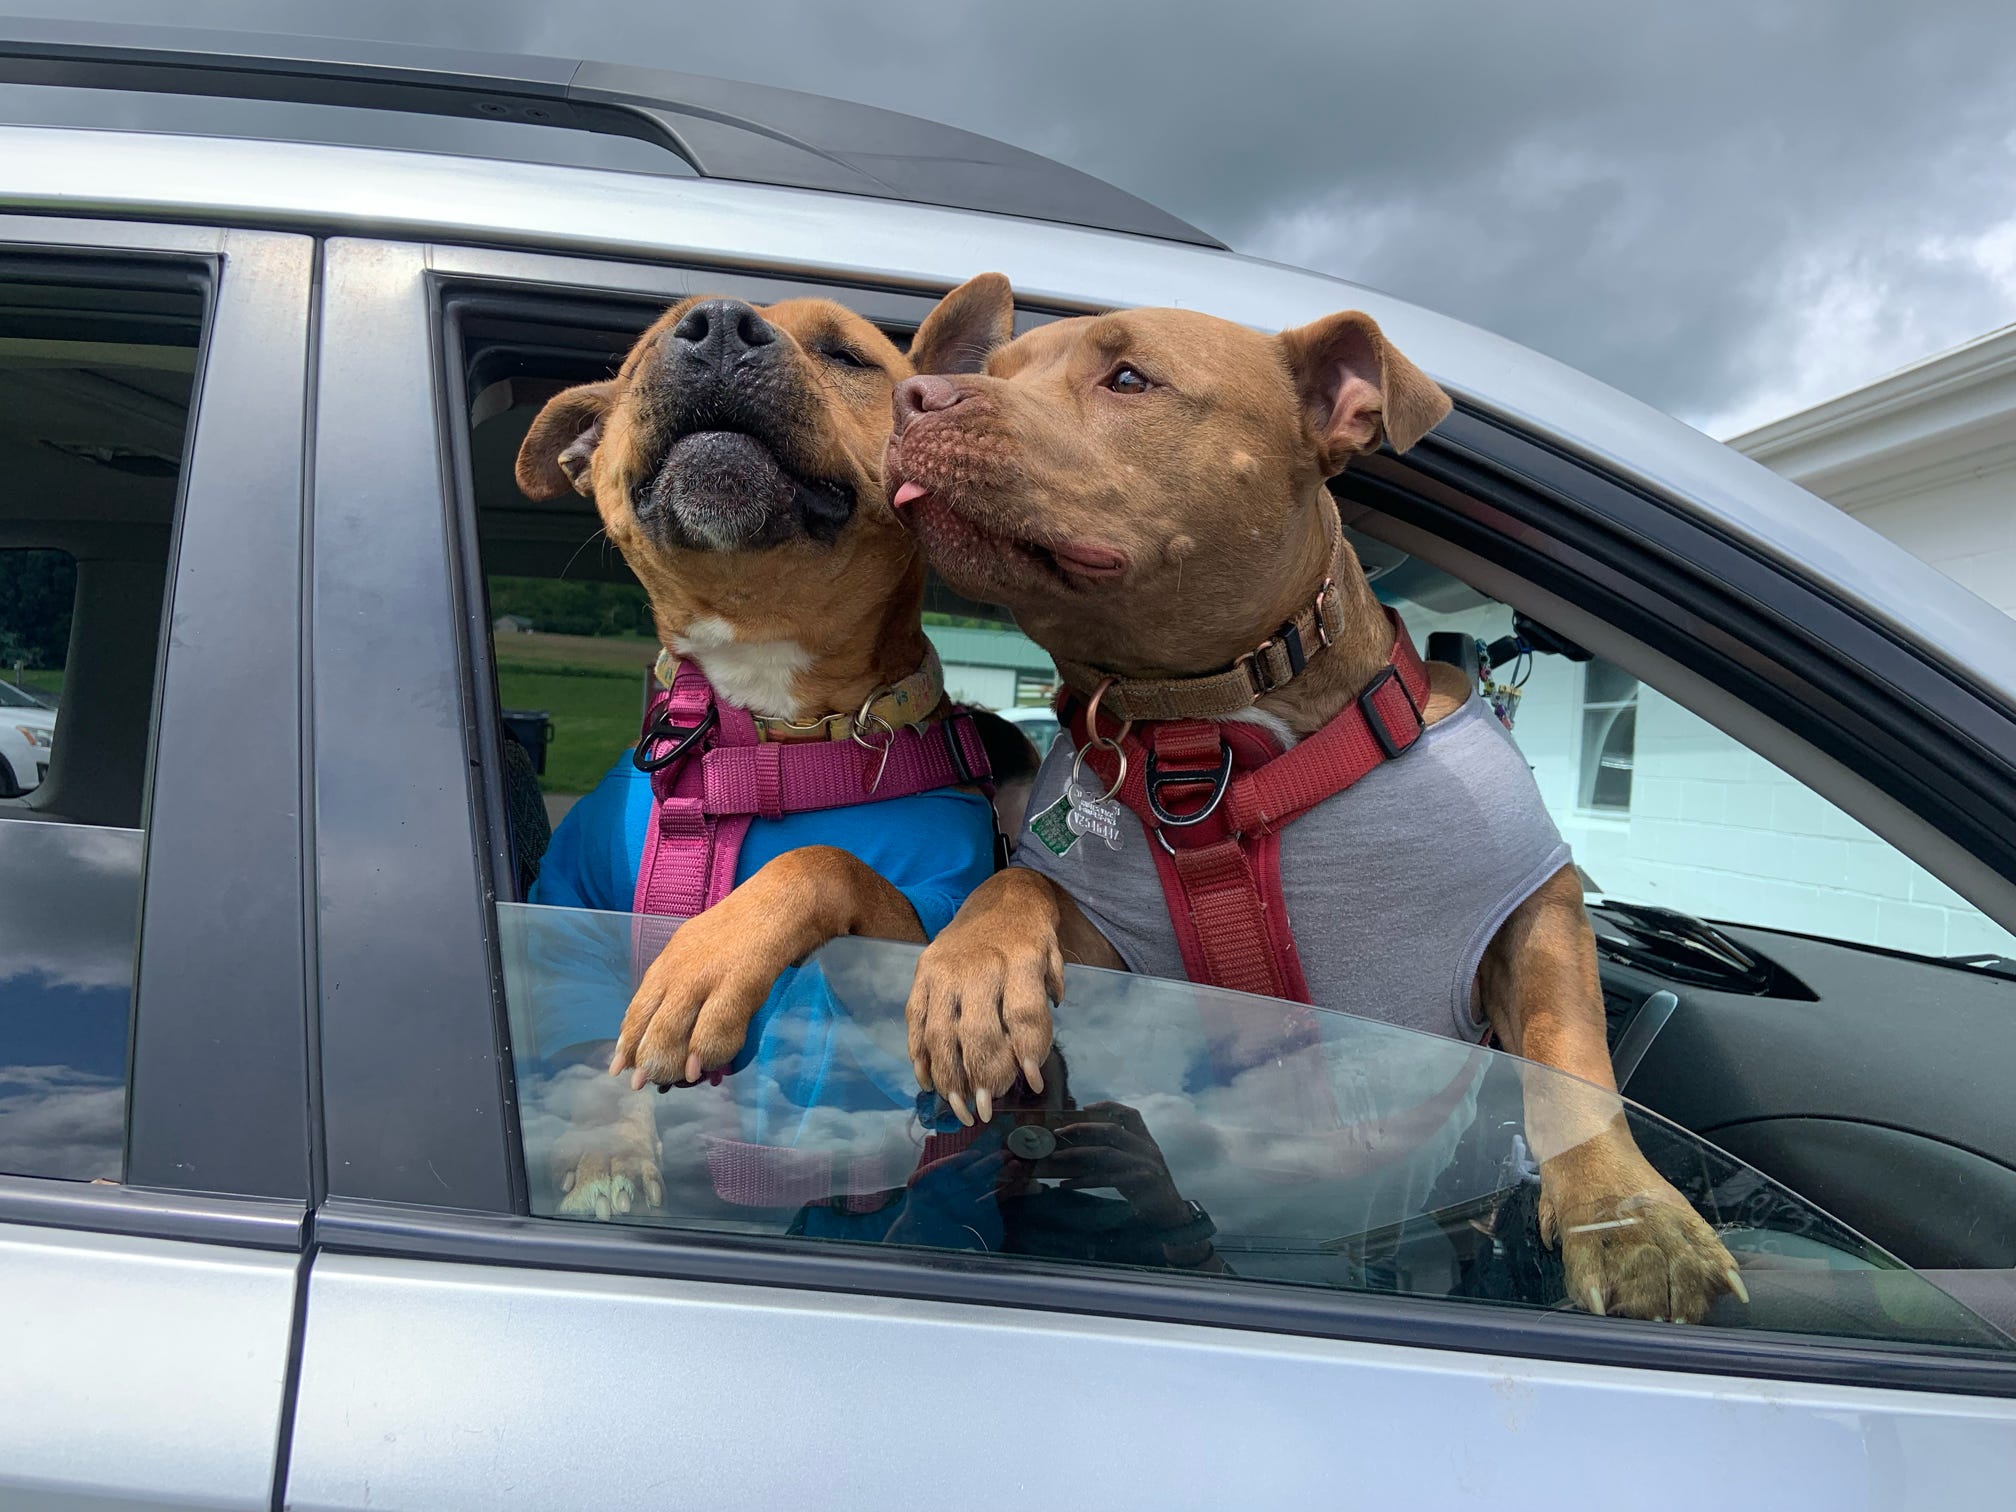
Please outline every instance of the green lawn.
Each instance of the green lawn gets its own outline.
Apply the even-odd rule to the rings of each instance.
[[[508,710],[547,710],[553,730],[542,787],[552,794],[582,794],[590,790],[622,752],[636,743],[642,711],[642,672],[656,656],[656,643],[637,637],[583,637],[536,635],[500,635],[494,641],[501,703]]]
[[[19,670],[0,668],[0,679],[32,692],[53,696],[60,695],[64,674],[62,669]]]

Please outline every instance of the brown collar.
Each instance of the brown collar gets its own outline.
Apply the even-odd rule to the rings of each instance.
[[[1333,545],[1330,572],[1310,602],[1257,647],[1234,660],[1227,669],[1203,675],[1154,679],[1130,679],[1087,664],[1054,658],[1061,678],[1073,690],[1089,697],[1104,686],[1099,709],[1121,720],[1149,721],[1223,717],[1240,713],[1293,680],[1308,662],[1342,633],[1346,616],[1343,598],[1334,581],[1346,558],[1340,520],[1332,525]]]

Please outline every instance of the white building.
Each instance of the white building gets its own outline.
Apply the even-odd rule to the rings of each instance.
[[[947,695],[955,701],[995,710],[1046,703],[1056,684],[1056,675],[1049,657],[1019,632],[1003,628],[951,626],[927,622],[925,629],[942,662]]]
[[[1610,665],[1536,657],[1516,713],[1515,733],[1582,868],[1605,891],[1705,916],[1835,936],[1922,954],[2016,953],[2016,939],[1831,804],[1668,699]],[[1730,444],[1804,485],[2008,612],[2016,615],[2016,326],[1905,369],[1849,394],[1732,439]],[[1461,629],[1490,641],[1509,631],[1509,612],[1502,609],[1455,616],[1409,615],[1418,642],[1434,630]]]

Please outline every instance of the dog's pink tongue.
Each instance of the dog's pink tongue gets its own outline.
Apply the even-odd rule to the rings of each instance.
[[[909,504],[927,495],[928,491],[924,486],[914,481],[905,481],[898,488],[892,499],[892,507],[900,511]]]

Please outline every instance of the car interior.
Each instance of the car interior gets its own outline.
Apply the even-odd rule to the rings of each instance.
[[[1589,878],[1610,1039],[1621,1087],[1632,1100],[1780,1181],[2007,1329],[2016,1329],[2016,1125],[2006,1117],[2006,1089],[2016,1077],[2007,1025],[2016,1008],[2016,967],[1994,958],[1964,963],[1686,913],[1600,892],[1601,877]],[[468,511],[484,574],[634,583],[620,557],[602,543],[592,501],[573,496],[535,505],[516,491],[512,462],[533,416],[559,387],[606,376],[655,310],[601,304],[464,324]],[[1500,608],[1509,630],[1515,610],[1410,541],[1354,492],[1350,474],[1336,488],[1352,542],[1382,600],[1426,619]],[[934,579],[928,606],[1009,628],[1003,611],[960,600]],[[1480,673],[1469,637],[1441,636],[1423,651]],[[1577,627],[1592,652],[1629,654],[1624,636]],[[500,878],[499,899],[522,898],[523,838],[513,833],[520,875]],[[1589,653],[1525,620],[1532,637],[1581,658]],[[482,647],[493,661],[512,637],[500,630]],[[522,791],[500,806],[523,812],[526,772],[510,778]]]
[[[46,781],[1,802],[8,817],[130,828],[142,825],[149,724],[134,712],[151,709],[177,481],[192,402],[204,301],[195,290],[92,290],[0,278],[0,448],[9,481],[0,501],[0,552],[60,553],[74,578],[67,648],[42,646],[27,675],[60,679],[61,738],[51,748]]]

